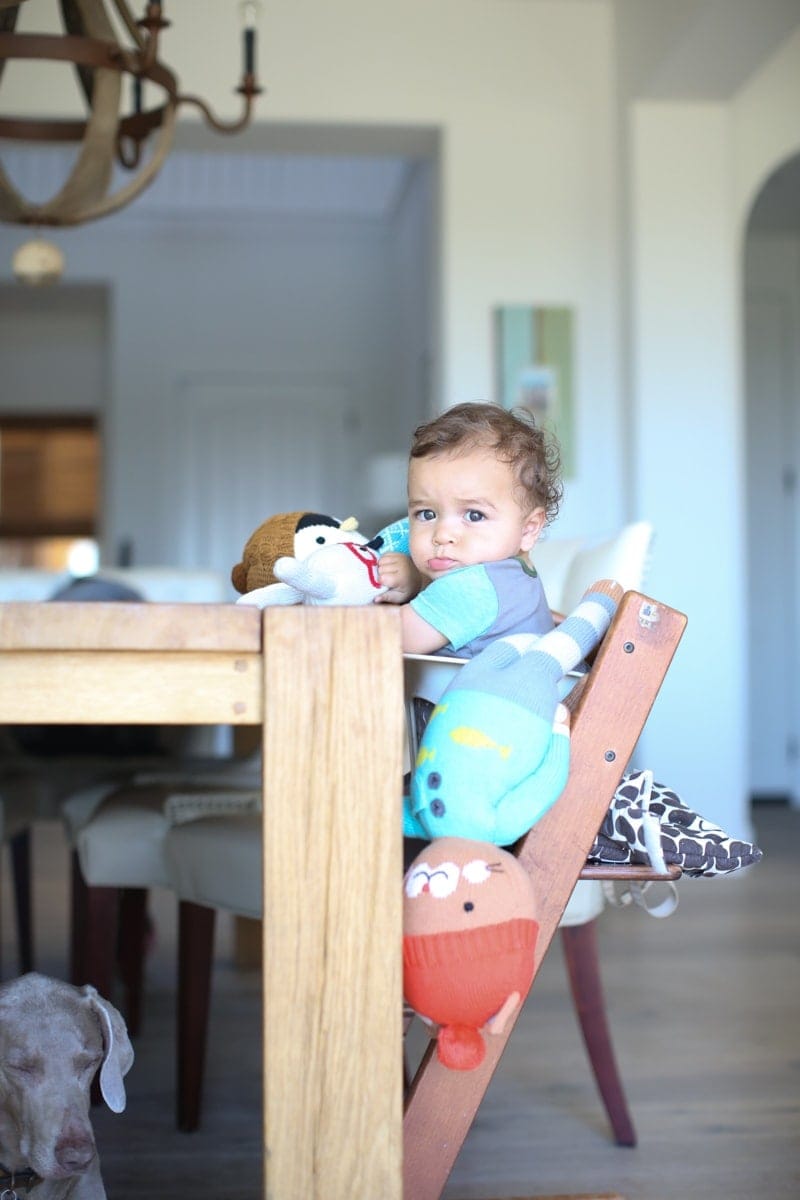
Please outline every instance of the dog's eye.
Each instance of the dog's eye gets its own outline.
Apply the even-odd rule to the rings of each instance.
[[[74,1061],[74,1065],[77,1073],[81,1074],[90,1072],[93,1075],[100,1065],[102,1059],[102,1055],[78,1055]]]
[[[14,1073],[22,1075],[34,1075],[41,1072],[41,1063],[37,1060],[32,1059],[28,1060],[11,1061],[6,1063],[6,1068]]]

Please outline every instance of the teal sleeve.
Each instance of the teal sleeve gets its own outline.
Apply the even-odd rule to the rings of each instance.
[[[456,651],[487,631],[497,619],[499,608],[497,593],[483,566],[477,565],[454,570],[432,582],[409,603],[417,615],[446,637]]]

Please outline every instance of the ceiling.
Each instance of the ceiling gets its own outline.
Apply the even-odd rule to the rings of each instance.
[[[430,130],[377,130],[256,124],[232,140],[215,138],[199,123],[180,125],[175,146],[156,182],[124,213],[127,220],[145,219],[154,212],[180,212],[184,220],[209,211],[327,216],[382,220],[395,211],[418,161],[436,156],[436,133]],[[612,0],[616,11],[621,88],[630,98],[724,100],[730,98],[800,21],[800,0]],[[44,199],[58,190],[74,151],[49,147],[31,148],[23,152],[10,147],[3,151],[3,165],[27,197]],[[753,217],[761,228],[798,228],[800,208],[800,162],[779,171],[758,203]]]
[[[783,39],[800,24],[800,0],[614,0],[618,24],[621,62],[632,95],[650,99],[725,100],[733,96],[758,66],[776,50]]]

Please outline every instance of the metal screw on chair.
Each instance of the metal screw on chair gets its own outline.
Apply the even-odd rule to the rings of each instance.
[[[607,750],[604,754],[605,761],[610,762],[614,761],[616,757],[616,753],[612,750]]]
[[[627,641],[623,645],[623,649],[625,653],[629,654],[633,653],[635,648],[634,643]]]

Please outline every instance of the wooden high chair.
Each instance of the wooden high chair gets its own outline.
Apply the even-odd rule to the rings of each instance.
[[[639,879],[665,878],[644,867],[617,866],[587,867],[586,857],[662,683],[686,625],[686,616],[635,591],[626,592],[589,672],[565,698],[572,713],[570,774],[562,796],[514,849],[532,878],[536,893],[539,923],[534,979],[578,878]],[[404,1123],[404,1200],[438,1200],[521,1011],[521,1005],[501,1035],[486,1036],[486,1057],[479,1067],[470,1071],[452,1071],[439,1062],[434,1041],[429,1045],[407,1093]],[[666,878],[677,878],[680,872],[675,867]]]

